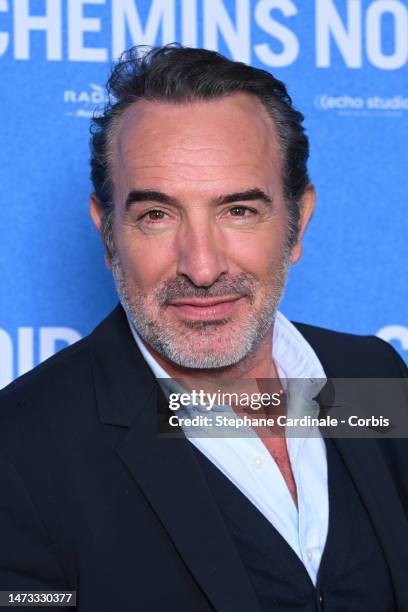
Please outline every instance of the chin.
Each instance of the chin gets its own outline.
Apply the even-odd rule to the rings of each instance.
[[[200,355],[194,354],[196,355],[171,355],[173,363],[177,366],[190,369],[205,370],[221,369],[233,366],[240,362],[243,359],[239,356],[223,355],[217,355],[210,352],[208,353],[204,353]]]
[[[207,334],[205,338],[195,338],[190,335],[189,339],[182,343],[168,342],[162,343],[154,347],[161,355],[178,366],[191,369],[218,369],[233,366],[242,361],[251,351],[252,347],[252,343],[248,342],[238,347],[233,345],[230,338],[222,342],[219,337],[216,341],[210,339]]]

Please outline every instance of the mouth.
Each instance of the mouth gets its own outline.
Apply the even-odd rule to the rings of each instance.
[[[168,303],[168,307],[181,319],[192,321],[212,321],[221,320],[231,316],[234,312],[244,302],[244,296],[240,295],[232,296],[220,296],[212,298],[182,298],[178,300],[174,300]]]

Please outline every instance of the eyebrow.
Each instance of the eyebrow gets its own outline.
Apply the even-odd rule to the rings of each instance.
[[[258,188],[253,188],[241,192],[237,192],[223,196],[216,199],[216,204],[228,204],[236,202],[262,200],[265,204],[272,205],[272,200],[265,192]]]
[[[134,203],[150,201],[157,202],[163,204],[176,204],[176,199],[162,192],[154,190],[131,190],[127,196],[125,203],[125,209],[128,210]]]
[[[177,202],[176,198],[160,191],[152,190],[131,190],[126,198],[125,207],[127,211],[135,203],[148,201],[163,204],[176,204]],[[272,204],[272,200],[265,192],[258,188],[252,188],[247,190],[220,196],[214,199],[215,205],[229,204],[237,202],[261,200],[262,201],[269,206]]]

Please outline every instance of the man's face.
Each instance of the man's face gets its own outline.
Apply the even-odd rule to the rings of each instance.
[[[257,349],[271,331],[271,324],[284,287],[290,255],[287,245],[288,215],[283,195],[281,160],[275,127],[263,106],[254,96],[235,94],[218,100],[181,104],[139,101],[125,111],[114,133],[111,168],[114,190],[113,236],[115,251],[111,264],[121,302],[144,341],[164,358],[180,366],[196,368],[218,368],[238,363]]]

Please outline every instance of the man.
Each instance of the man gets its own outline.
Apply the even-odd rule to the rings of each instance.
[[[255,612],[270,610],[333,610],[369,611],[408,610],[407,458],[405,440],[324,440],[321,434],[297,439],[260,432],[253,437],[179,436],[174,439],[158,435],[158,414],[176,378],[191,392],[188,381],[234,386],[247,379],[259,389],[266,381],[300,379],[313,382],[309,395],[296,400],[311,406],[326,378],[402,378],[407,369],[392,348],[376,338],[346,335],[304,325],[293,326],[278,310],[289,266],[300,259],[302,239],[316,200],[307,172],[308,142],[302,126],[302,115],[294,109],[283,84],[267,73],[229,60],[211,51],[168,46],[140,55],[138,49],[130,50],[115,67],[109,83],[111,99],[103,115],[95,119],[92,140],[92,179],[91,214],[106,246],[106,261],[113,273],[121,304],[88,337],[44,363],[2,392],[0,447],[3,493],[0,504],[0,588],[4,590],[76,590],[78,611]],[[236,415],[240,407],[216,406]]]

